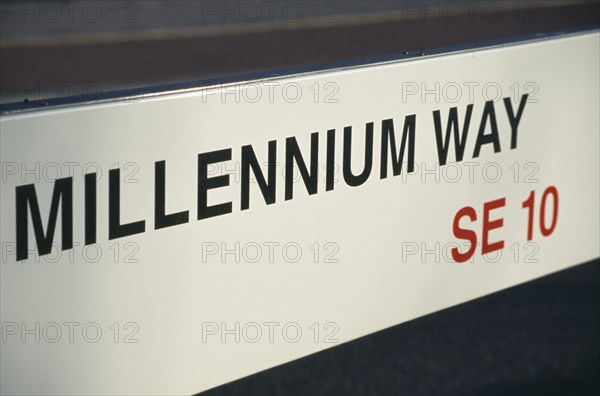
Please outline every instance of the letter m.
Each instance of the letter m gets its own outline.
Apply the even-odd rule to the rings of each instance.
[[[400,148],[398,153],[396,143],[393,119],[387,119],[382,121],[382,134],[380,179],[387,178],[388,170],[388,140],[390,145],[393,175],[396,176],[401,174],[405,150],[408,149],[407,160],[408,173],[414,172],[415,140],[415,135],[416,115],[407,115],[405,119],[404,127],[402,135]]]
[[[28,259],[28,206],[31,212],[31,218],[39,255],[45,255],[51,253],[59,206],[62,201],[61,219],[62,237],[62,249],[67,250],[73,248],[73,204],[72,177],[59,179],[55,181],[54,187],[46,231],[44,232],[37,198],[34,184],[20,186],[16,188],[16,237],[17,261]]]

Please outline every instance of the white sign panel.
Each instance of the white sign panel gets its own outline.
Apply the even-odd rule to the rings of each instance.
[[[10,394],[192,394],[367,334],[599,257],[599,35],[597,31],[509,45],[166,94],[3,115],[1,122],[1,314],[2,318],[1,391]]]

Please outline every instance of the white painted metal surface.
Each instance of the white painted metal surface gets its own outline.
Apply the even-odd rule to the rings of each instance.
[[[409,320],[598,257],[599,147],[599,33],[592,32],[553,39],[334,71],[106,103],[68,107],[1,116],[1,308],[2,318],[1,389],[3,394],[191,394]],[[26,206],[27,260],[17,260],[17,196],[33,184],[46,232],[56,176],[73,185],[73,249],[62,250],[64,194],[59,206],[51,254],[38,255],[30,207]],[[251,169],[249,209],[241,211],[243,194],[242,147],[250,144],[267,179],[268,141],[275,141],[275,204],[267,205]],[[405,124],[414,120],[414,171],[409,173],[407,163],[396,177],[388,158],[387,177],[381,174],[382,121],[393,120],[396,148],[400,148]],[[434,112],[439,110],[444,134],[450,108],[457,107],[461,131],[469,104],[473,104],[463,161],[456,162],[453,136],[446,165],[439,166]],[[311,134],[317,132],[318,171],[316,193],[310,195],[296,168],[292,199],[286,200],[286,138],[294,137],[310,171]],[[231,202],[231,213],[199,220],[199,174],[199,154],[230,149],[231,159],[202,156],[217,161],[206,168],[206,178],[224,186],[208,189],[208,206]],[[144,221],[144,232],[109,240],[109,169],[120,169],[119,182],[120,224]],[[373,122],[372,171],[362,185],[351,187],[343,176],[344,127],[352,126],[352,172],[359,174],[364,165],[365,135]],[[155,230],[155,163],[166,161],[166,214],[188,211],[188,222]],[[96,211],[95,243],[85,246],[85,173],[97,172]],[[458,227],[476,232],[478,244],[472,258],[457,264],[451,248],[463,253],[470,247],[453,229],[456,213],[468,205],[476,211],[477,221],[461,218]],[[335,130],[334,189],[326,191],[328,130]],[[484,204],[489,202],[489,243],[493,252],[482,256]],[[531,222],[532,238],[527,240],[529,209],[522,204],[535,192]],[[527,92],[527,102],[519,119],[517,111]],[[474,158],[481,124],[480,154]],[[494,251],[494,243],[503,240],[505,248]],[[409,162],[409,138],[403,161]],[[494,135],[492,105],[498,134]],[[168,219],[182,222],[186,215]]]

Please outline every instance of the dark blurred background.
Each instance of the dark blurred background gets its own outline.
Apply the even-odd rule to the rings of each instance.
[[[536,33],[599,23],[599,2],[594,0],[492,1],[377,1],[359,0],[343,1],[289,0],[267,1],[185,1],[181,0],[115,1],[39,1],[10,0],[0,2],[0,103],[6,103],[138,88],[245,73],[358,59]]]

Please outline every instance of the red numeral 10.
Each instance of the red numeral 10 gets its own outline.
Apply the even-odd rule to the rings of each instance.
[[[550,186],[542,193],[541,205],[539,213],[539,221],[540,231],[543,236],[547,236],[551,235],[555,228],[557,223],[559,199],[556,187]],[[531,191],[529,197],[522,203],[522,207],[528,209],[527,241],[532,240],[533,236],[533,226],[535,211],[535,191]],[[546,207],[549,196],[552,196],[552,215],[550,225],[547,226],[548,222],[546,218]]]

